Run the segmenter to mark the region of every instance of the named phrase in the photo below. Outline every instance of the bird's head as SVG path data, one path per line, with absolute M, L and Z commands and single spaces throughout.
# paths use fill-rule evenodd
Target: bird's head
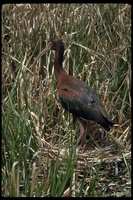
M 42 51 L 36 58 L 33 64 L 34 67 L 35 62 L 40 58 L 41 58 L 43 54 L 51 50 L 53 50 L 57 51 L 58 48 L 62 47 L 62 48 L 64 52 L 64 46 L 62 40 L 59 38 L 55 37 L 53 38 L 49 41 L 47 45 Z
M 51 50 L 55 50 L 55 51 L 59 48 L 57 47 L 63 46 L 63 43 L 61 39 L 56 37 L 54 38 L 52 38 L 46 47 L 46 49 Z

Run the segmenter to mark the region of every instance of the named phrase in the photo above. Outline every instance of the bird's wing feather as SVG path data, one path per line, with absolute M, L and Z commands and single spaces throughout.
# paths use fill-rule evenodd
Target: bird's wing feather
M 91 119 L 97 121 L 98 123 L 102 123 L 104 120 L 104 118 L 111 122 L 111 120 L 106 111 L 101 101 L 95 93 L 88 85 L 84 84 L 77 88 L 75 85 L 71 85 L 70 87 L 67 83 L 67 85 L 62 85 L 62 86 L 58 88 L 58 91 L 61 103 L 64 108 L 70 112 L 80 117 L 80 116 L 86 119 Z

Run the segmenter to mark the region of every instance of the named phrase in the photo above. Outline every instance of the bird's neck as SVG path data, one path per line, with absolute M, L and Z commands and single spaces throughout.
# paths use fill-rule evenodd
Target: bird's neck
M 64 47 L 60 48 L 56 51 L 55 52 L 54 66 L 55 74 L 57 80 L 57 82 L 59 78 L 63 72 L 64 72 L 66 71 L 62 68 L 63 56 L 64 52 L 64 48 L 62 48 Z

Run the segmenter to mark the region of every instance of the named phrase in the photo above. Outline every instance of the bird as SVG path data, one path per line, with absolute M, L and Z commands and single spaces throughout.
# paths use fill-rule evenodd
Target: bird
M 55 51 L 54 64 L 54 71 L 57 82 L 57 90 L 60 102 L 63 108 L 77 117 L 79 122 L 80 127 L 80 131 L 79 136 L 77 140 L 77 145 L 79 144 L 84 134 L 85 130 L 85 129 L 80 119 L 84 119 L 88 121 L 91 120 L 96 122 L 102 126 L 106 131 L 110 131 L 110 129 L 114 124 L 113 120 L 111 119 L 102 103 L 102 102 L 98 96 L 93 89 L 84 82 L 81 80 L 75 77 L 70 75 L 64 70 L 62 66 L 64 53 L 64 45 L 62 41 L 63 40 L 58 37 L 54 37 L 49 41 L 47 45 L 42 51 L 36 58 L 33 65 L 34 65 L 36 61 L 41 58 L 43 54 L 51 50 Z

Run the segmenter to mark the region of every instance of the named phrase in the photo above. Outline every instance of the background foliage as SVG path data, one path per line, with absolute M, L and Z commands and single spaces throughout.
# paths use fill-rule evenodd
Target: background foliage
M 2 7 L 2 196 L 113 196 L 130 196 L 130 176 L 131 168 L 130 164 L 131 106 L 131 5 L 127 4 L 4 4 Z M 90 135 L 86 137 L 82 150 L 77 155 L 75 152 L 75 143 L 79 130 L 77 121 L 73 119 L 72 115 L 64 111 L 59 102 L 56 90 L 56 83 L 53 66 L 54 52 L 44 55 L 36 64 L 34 68 L 32 66 L 34 60 L 50 39 L 55 35 L 63 39 L 65 47 L 63 66 L 68 73 L 84 81 L 94 89 L 99 95 L 108 112 L 115 123 L 115 125 L 108 134 L 104 133 L 100 126 L 93 121 Z

